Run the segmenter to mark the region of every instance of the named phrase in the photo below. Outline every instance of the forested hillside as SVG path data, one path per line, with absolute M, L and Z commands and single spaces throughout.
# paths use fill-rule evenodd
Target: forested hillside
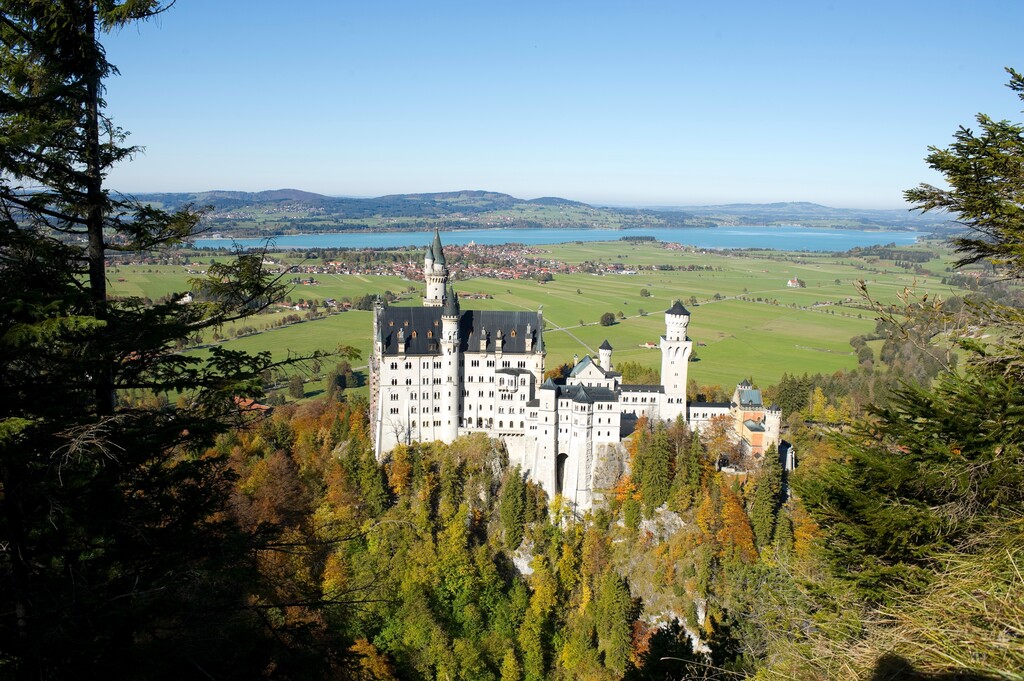
M 785 472 L 773 452 L 745 467 L 723 427 L 641 422 L 627 442 L 628 465 L 599 509 L 584 515 L 544 493 L 508 462 L 500 442 L 478 437 L 398 447 L 379 462 L 371 453 L 365 402 L 336 385 L 323 399 L 271 409 L 264 404 L 263 380 L 276 369 L 324 359 L 322 352 L 282 359 L 215 346 L 204 356 L 181 353 L 183 339 L 245 319 L 287 295 L 282 279 L 267 272 L 261 255 L 214 261 L 193 283 L 203 297 L 194 304 L 107 295 L 108 256 L 115 251 L 151 253 L 194 237 L 203 217 L 189 206 L 170 211 L 112 193 L 103 180 L 111 167 L 136 152 L 104 112 L 103 83 L 114 72 L 100 40 L 104 31 L 130 27 L 169 8 L 151 0 L 123 2 L 0 0 L 0 382 L 0 677 L 20 679 L 654 679 L 721 678 L 1021 679 L 1024 666 L 1024 451 L 1024 315 L 1010 286 L 988 296 L 979 276 L 974 294 L 953 305 L 906 290 L 898 306 L 874 304 L 886 372 L 867 359 L 850 375 L 786 377 L 764 391 L 785 401 L 788 433 L 801 465 Z M 955 240 L 963 264 L 984 263 L 990 277 L 1013 282 L 1024 274 L 1021 167 L 1024 163 L 1024 126 L 979 116 L 977 132 L 962 127 L 948 149 L 934 149 L 927 159 L 948 186 L 911 189 L 906 197 L 923 210 L 952 210 L 968 232 Z M 1010 70 L 1010 88 L 1024 97 L 1024 77 Z

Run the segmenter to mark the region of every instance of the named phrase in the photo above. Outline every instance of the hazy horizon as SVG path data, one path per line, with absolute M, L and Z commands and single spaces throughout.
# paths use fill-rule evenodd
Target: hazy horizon
M 681 3 L 416 3 L 403 0 L 353 5 L 316 1 L 291 9 L 264 0 L 204 2 L 182 0 L 154 20 L 104 37 L 109 59 L 121 72 L 107 81 L 108 113 L 146 152 L 110 173 L 109 185 L 133 193 L 225 186 L 244 191 L 291 186 L 322 194 L 372 197 L 484 187 L 521 197 L 557 196 L 596 205 L 674 206 L 803 201 L 844 208 L 904 208 L 902 192 L 922 182 L 940 182 L 923 161 L 930 145 L 947 146 L 959 125 L 971 126 L 978 111 L 998 118 L 1019 119 L 1019 102 L 1007 88 L 1004 67 L 1020 66 L 1017 29 L 1024 19 L 1024 3 L 980 0 L 968 10 L 953 0 L 827 4 L 806 0 L 774 5 L 742 1 L 717 5 Z

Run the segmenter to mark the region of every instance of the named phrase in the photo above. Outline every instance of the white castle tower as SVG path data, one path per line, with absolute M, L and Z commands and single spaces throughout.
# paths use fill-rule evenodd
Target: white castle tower
M 427 250 L 424 262 L 424 272 L 426 287 L 424 307 L 441 307 L 444 301 L 449 275 L 438 230 L 436 228 L 433 241 Z
M 458 429 L 460 417 L 460 397 L 462 390 L 459 379 L 460 349 L 459 326 L 460 310 L 457 297 L 453 289 L 449 288 L 442 307 L 441 320 L 442 324 L 440 344 L 442 371 L 442 392 L 441 409 L 442 413 L 440 439 L 447 443 L 453 442 L 458 436 Z
M 688 365 L 692 350 L 692 343 L 687 338 L 686 332 L 690 314 L 677 299 L 673 306 L 665 312 L 666 334 L 660 340 L 660 347 L 662 354 L 661 383 L 665 391 L 660 412 L 661 419 L 673 420 L 680 415 L 687 416 L 686 391 Z
M 610 371 L 613 369 L 611 360 L 613 348 L 606 338 L 599 348 L 599 363 L 602 369 L 606 371 Z
M 781 417 L 782 413 L 780 407 L 774 404 L 766 409 L 764 418 L 765 436 L 765 449 L 773 444 L 779 446 L 781 439 Z

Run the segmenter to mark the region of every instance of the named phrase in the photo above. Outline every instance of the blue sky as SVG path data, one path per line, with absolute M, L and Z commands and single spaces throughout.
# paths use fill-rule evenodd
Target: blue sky
M 940 182 L 922 161 L 929 145 L 946 146 L 958 125 L 971 125 L 977 112 L 1020 121 L 1022 104 L 1006 87 L 1005 65 L 1024 70 L 1024 3 L 1018 0 L 806 2 L 678 1 L 356 2 L 310 0 L 293 4 L 260 0 L 178 0 L 170 12 L 107 36 L 108 57 L 121 72 L 107 83 L 108 112 L 146 152 L 110 173 L 109 185 L 128 192 L 295 188 L 333 195 L 372 196 L 393 193 L 486 189 L 528 198 L 552 195 L 594 203 L 673 205 L 807 200 L 839 207 L 900 207 L 903 190 L 923 181 Z

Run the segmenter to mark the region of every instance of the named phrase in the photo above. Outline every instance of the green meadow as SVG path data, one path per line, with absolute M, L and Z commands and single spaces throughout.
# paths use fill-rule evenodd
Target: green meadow
M 457 292 L 489 294 L 489 299 L 462 300 L 463 308 L 543 311 L 548 366 L 571 361 L 574 356 L 595 355 L 598 347 L 606 338 L 614 348 L 613 362 L 633 361 L 649 367 L 660 367 L 660 351 L 643 347 L 646 342 L 656 345 L 664 329 L 664 312 L 678 298 L 691 312 L 688 334 L 694 342 L 696 359 L 691 365 L 691 375 L 698 383 L 730 386 L 747 376 L 763 386 L 776 382 L 784 372 L 829 373 L 858 365 L 848 339 L 875 330 L 874 314 L 858 293 L 854 282 L 865 279 L 872 297 L 883 303 L 897 302 L 896 296 L 908 288 L 922 294 L 948 296 L 957 293 L 939 283 L 951 261 L 949 250 L 927 245 L 937 258 L 921 264 L 926 273 L 915 274 L 891 261 L 820 254 L 763 251 L 727 253 L 669 249 L 660 244 L 574 243 L 545 247 L 550 258 L 567 263 L 615 263 L 628 270 L 620 274 L 558 274 L 546 284 L 534 280 L 460 279 L 458 262 L 450 262 Z M 353 310 L 283 327 L 273 327 L 277 318 L 296 311 L 278 310 L 239 323 L 257 329 L 257 334 L 234 338 L 232 326 L 221 331 L 228 347 L 252 351 L 270 350 L 276 358 L 351 345 L 362 353 L 353 366 L 364 366 L 370 347 L 371 313 Z M 420 306 L 423 283 L 394 277 L 363 275 L 314 275 L 318 285 L 295 285 L 288 296 L 292 301 L 357 298 L 365 294 L 412 291 L 396 304 Z M 158 297 L 188 290 L 191 276 L 183 266 L 119 266 L 110 272 L 112 294 Z M 617 315 L 616 324 L 601 327 L 599 320 L 606 311 Z M 806 288 L 788 288 L 790 278 L 802 279 Z M 653 266 L 673 266 L 669 269 L 651 270 Z M 706 269 L 687 271 L 692 264 Z

